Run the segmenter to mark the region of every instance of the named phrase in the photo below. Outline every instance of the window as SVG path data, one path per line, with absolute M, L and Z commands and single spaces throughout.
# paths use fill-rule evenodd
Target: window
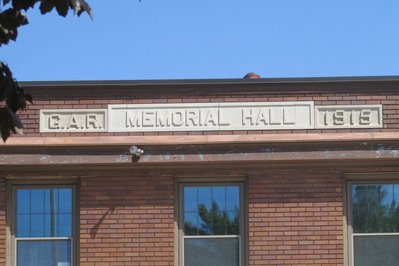
M 13 255 L 14 265 L 21 266 L 72 266 L 74 261 L 73 255 L 75 230 L 75 199 L 74 201 L 75 189 L 73 186 L 13 186 Z
M 180 203 L 180 243 L 181 261 L 180 265 L 189 266 L 198 266 L 202 265 L 213 266 L 234 266 L 244 265 L 242 251 L 244 250 L 243 245 L 243 213 L 242 202 L 243 194 L 242 184 L 227 184 L 220 183 L 216 184 L 181 184 L 180 191 L 183 200 Z
M 399 183 L 384 183 L 351 183 L 349 191 L 351 200 L 350 211 L 350 220 L 349 227 L 351 247 L 351 260 L 353 266 L 374 266 L 378 265 L 391 266 L 398 265 L 399 255 Z

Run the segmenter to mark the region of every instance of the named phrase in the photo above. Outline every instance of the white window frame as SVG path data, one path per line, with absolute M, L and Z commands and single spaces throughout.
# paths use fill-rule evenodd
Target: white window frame
M 43 184 L 35 182 L 31 184 L 20 184 L 22 183 L 11 184 L 10 212 L 11 212 L 10 218 L 11 218 L 10 228 L 11 240 L 11 265 L 16 266 L 17 264 L 17 241 L 30 241 L 67 240 L 71 240 L 71 266 L 78 265 L 76 253 L 77 247 L 77 215 L 77 185 L 73 183 L 59 183 L 51 184 L 43 183 Z M 16 209 L 17 205 L 16 198 L 16 193 L 17 189 L 48 189 L 51 188 L 68 188 L 72 189 L 72 237 L 16 237 L 16 229 L 17 213 Z
M 239 242 L 239 265 L 242 266 L 246 265 L 245 261 L 246 261 L 245 251 L 246 247 L 245 234 L 246 222 L 245 224 L 246 217 L 245 212 L 246 214 L 245 189 L 245 183 L 242 181 L 216 181 L 194 182 L 178 182 L 178 223 L 179 247 L 178 251 L 179 255 L 179 265 L 184 266 L 184 239 L 196 239 L 203 238 L 201 239 L 230 238 L 238 238 Z M 221 186 L 229 186 L 234 185 L 239 187 L 239 202 L 240 206 L 239 215 L 239 235 L 209 235 L 187 236 L 184 235 L 184 187 L 198 187 Z

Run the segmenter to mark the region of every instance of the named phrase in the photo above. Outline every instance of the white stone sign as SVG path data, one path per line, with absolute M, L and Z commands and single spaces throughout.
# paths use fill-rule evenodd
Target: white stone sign
M 113 132 L 134 132 L 157 131 L 209 131 L 232 130 L 265 130 L 288 129 L 309 129 L 314 128 L 313 106 L 313 102 L 249 102 L 247 103 L 201 103 L 179 104 L 139 104 L 109 105 L 108 109 L 109 125 L 108 131 Z
M 50 110 L 40 110 L 40 132 L 107 132 L 107 109 L 54 109 Z
M 382 113 L 382 105 L 351 105 L 329 106 L 315 106 L 310 102 L 262 102 L 232 103 L 146 104 L 109 105 L 108 109 L 56 109 L 40 111 L 40 132 L 123 132 L 198 131 L 245 130 L 315 129 L 366 128 L 383 128 Z
M 383 128 L 382 117 L 382 105 L 342 105 L 340 106 L 316 106 L 315 109 L 316 128 L 336 129 L 341 128 Z

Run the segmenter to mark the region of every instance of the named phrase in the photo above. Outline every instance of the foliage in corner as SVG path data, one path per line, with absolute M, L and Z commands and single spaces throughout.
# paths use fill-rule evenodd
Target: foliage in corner
M 78 16 L 85 12 L 92 18 L 93 16 L 90 5 L 84 0 L 3 0 L 0 4 L 0 10 L 6 9 L 0 13 L 0 46 L 6 45 L 11 41 L 16 41 L 18 34 L 18 27 L 28 24 L 28 20 L 24 12 L 30 8 L 34 8 L 36 3 L 40 2 L 40 7 L 41 14 L 45 14 L 51 11 L 55 8 L 58 14 L 64 17 L 67 15 L 69 10 L 73 10 Z M 5 63 L 0 60 L 0 133 L 4 143 L 12 133 L 22 133 L 23 126 L 17 114 L 17 111 L 26 108 L 27 101 L 32 103 L 32 97 L 24 91 L 13 77 L 11 70 Z

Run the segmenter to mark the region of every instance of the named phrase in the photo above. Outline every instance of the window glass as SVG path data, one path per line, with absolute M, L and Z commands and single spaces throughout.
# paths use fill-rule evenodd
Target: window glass
M 32 214 L 31 217 L 31 226 L 30 237 L 42 237 L 46 236 L 44 234 L 45 225 L 44 220 L 44 215 L 42 214 Z
M 234 238 L 221 238 L 199 239 L 186 239 L 184 249 L 185 249 L 184 264 L 186 266 L 239 266 L 239 237 Z
M 187 266 L 205 265 L 210 266 L 229 266 L 240 265 L 240 243 L 241 239 L 240 232 L 240 185 L 229 184 L 229 185 L 220 184 L 200 185 L 188 185 L 183 186 L 183 225 L 184 235 L 183 239 L 184 259 L 184 265 Z
M 18 228 L 17 232 L 16 237 L 28 237 L 30 234 L 31 229 L 30 226 L 30 215 L 20 214 L 18 216 L 16 227 Z
M 72 211 L 72 191 L 69 189 L 59 189 L 58 197 L 59 209 L 59 213 L 68 214 L 70 214 Z
M 184 230 L 186 235 L 198 235 L 198 216 L 196 212 L 194 213 L 190 212 L 186 212 L 184 215 L 184 222 L 185 220 L 184 226 Z
M 23 266 L 27 265 L 32 266 L 71 266 L 72 261 L 73 209 L 73 202 L 72 198 L 73 192 L 73 187 L 63 187 L 41 188 L 31 187 L 33 188 L 16 188 L 15 205 L 15 211 L 16 227 L 15 225 L 16 256 L 17 266 Z
M 184 190 L 184 211 L 187 212 L 197 212 L 197 188 L 193 187 L 185 187 Z
M 239 230 L 239 199 L 240 197 L 239 186 L 216 186 L 184 187 L 184 221 L 185 235 L 219 235 L 238 234 Z
M 19 240 L 17 243 L 17 266 L 71 266 L 71 239 L 68 240 Z
M 399 204 L 398 192 L 399 186 L 392 184 L 370 184 L 366 185 L 352 185 L 352 192 L 353 226 L 353 233 L 373 233 L 394 232 L 398 232 Z
M 33 189 L 35 190 L 31 190 L 30 201 L 31 209 L 31 213 L 43 214 L 44 213 L 45 199 L 44 194 L 45 190 L 39 189 Z
M 398 224 L 399 226 L 399 184 L 385 183 L 377 184 L 371 183 L 369 184 L 352 184 L 351 190 L 352 198 L 352 242 L 353 260 L 354 266 L 372 266 L 379 265 L 390 266 L 396 265 L 399 258 L 397 250 L 399 243 Z
M 30 190 L 26 189 L 21 189 L 17 190 L 17 202 L 19 203 L 17 209 L 17 214 L 29 214 L 30 212 Z
M 392 235 L 370 235 L 366 236 L 354 236 L 354 255 L 355 253 L 354 261 L 355 265 L 364 266 L 376 266 L 380 265 L 387 266 L 397 266 L 399 261 L 399 254 L 398 250 L 399 244 L 399 237 Z
M 71 237 L 72 233 L 72 188 L 50 188 L 48 189 L 17 189 L 17 195 L 16 200 L 17 208 L 16 221 L 17 219 L 16 237 Z
M 227 187 L 226 190 L 226 207 L 228 211 L 235 211 L 239 209 L 239 188 L 237 187 Z

